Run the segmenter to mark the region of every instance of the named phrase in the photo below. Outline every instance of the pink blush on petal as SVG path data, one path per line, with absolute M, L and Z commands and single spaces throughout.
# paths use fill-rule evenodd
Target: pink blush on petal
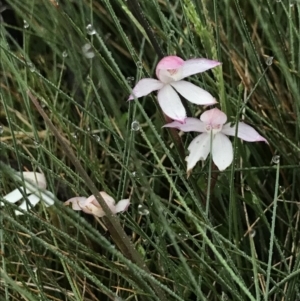
M 164 58 L 157 64 L 156 71 L 156 75 L 159 79 L 159 71 L 162 70 L 168 70 L 172 76 L 172 72 L 169 71 L 175 71 L 176 74 L 177 70 L 175 69 L 178 69 L 183 66 L 184 62 L 184 60 L 177 56 L 168 56 Z
M 206 111 L 200 116 L 200 120 L 208 125 L 212 125 L 213 127 L 217 125 L 223 125 L 227 121 L 227 117 L 225 113 L 221 111 L 217 108 L 213 108 L 213 109 Z
M 185 124 L 186 122 L 186 118 L 188 117 L 183 118 L 185 119 L 183 119 L 178 120 L 178 119 L 176 120 L 182 124 Z

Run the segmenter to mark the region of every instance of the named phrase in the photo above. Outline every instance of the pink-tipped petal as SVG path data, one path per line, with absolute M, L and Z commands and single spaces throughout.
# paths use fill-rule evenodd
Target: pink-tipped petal
M 166 56 L 158 62 L 156 69 L 156 74 L 159 79 L 158 72 L 161 70 L 172 70 L 180 68 L 184 65 L 184 60 L 181 58 L 177 56 Z
M 85 197 L 74 197 L 70 199 L 65 202 L 64 201 L 64 205 L 68 205 L 70 204 L 72 205 L 72 209 L 78 211 L 82 210 L 82 208 L 87 198 Z
M 188 132 L 192 131 L 199 132 L 206 132 L 205 125 L 203 122 L 196 118 L 188 118 L 190 117 L 186 118 L 185 123 L 177 122 L 179 121 L 174 121 L 170 123 L 163 126 L 164 127 L 172 128 L 176 128 L 184 132 Z
M 115 213 L 122 212 L 126 211 L 128 208 L 130 204 L 130 199 L 125 199 L 121 200 L 116 204 L 115 209 Z
M 100 193 L 103 198 L 106 202 L 109 207 L 111 207 L 115 205 L 115 199 L 113 198 L 105 192 L 103 191 L 100 192 Z
M 184 159 L 187 161 L 187 172 L 189 173 L 193 168 L 199 160 L 205 160 L 207 157 L 210 151 L 210 135 L 206 133 L 203 133 L 193 139 L 188 148 L 190 152 L 188 156 Z
M 102 217 L 106 215 L 100 204 L 98 202 L 94 195 L 91 195 L 91 196 L 87 198 L 83 197 L 77 197 L 70 199 L 66 202 L 63 204 L 67 205 L 71 203 L 74 210 L 81 210 L 87 214 L 91 214 L 98 217 Z M 100 191 L 101 196 L 102 196 L 112 213 L 115 214 L 118 212 L 124 211 L 128 208 L 130 201 L 129 199 L 123 200 L 121 200 L 115 207 L 115 200 L 105 192 L 104 191 Z
M 227 117 L 225 113 L 221 111 L 217 108 L 213 108 L 204 112 L 200 117 L 200 120 L 204 122 L 205 124 L 214 125 L 222 125 L 227 121 Z
M 174 120 L 176 120 L 183 123 L 185 121 L 186 117 L 186 112 L 184 107 L 182 104 L 180 99 L 178 95 L 175 91 L 170 85 L 167 85 L 161 89 L 158 93 L 158 98 L 159 104 L 164 113 L 168 116 Z
M 105 215 L 105 213 L 100 205 L 93 194 L 91 196 L 84 200 L 84 202 L 80 204 L 81 208 L 81 209 L 84 213 L 91 214 L 96 216 L 101 217 Z
M 213 161 L 220 171 L 224 170 L 232 163 L 233 159 L 233 151 L 232 144 L 228 137 L 224 135 L 221 133 L 217 133 L 214 138 L 213 140 L 212 151 L 212 157 Z
M 100 204 L 99 204 L 94 195 L 92 195 L 88 198 L 87 198 L 84 204 L 83 209 L 84 212 L 95 215 L 95 216 L 102 217 L 106 215 Z M 115 210 L 115 200 L 105 192 L 103 191 L 100 192 L 100 193 L 102 197 L 108 206 L 112 213 L 116 213 Z
M 100 207 L 97 206 L 92 203 L 90 204 L 89 204 L 82 208 L 82 211 L 88 214 L 90 214 L 94 215 L 98 217 L 102 217 L 106 215 L 105 214 L 104 210 Z
M 179 81 L 175 82 L 172 82 L 171 85 L 184 97 L 191 102 L 195 104 L 202 105 L 209 105 L 214 104 L 217 102 L 215 98 L 208 92 L 193 84 L 186 81 Z
M 83 212 L 94 215 L 98 217 L 102 217 L 106 215 L 104 211 L 101 207 L 94 205 L 94 203 L 90 203 L 92 204 L 88 204 L 88 205 L 82 208 Z
M 86 213 L 96 215 L 100 217 L 104 216 L 105 214 L 101 206 L 98 202 L 94 195 L 91 195 L 85 200 L 82 207 L 82 211 Z
M 128 100 L 131 100 L 135 98 L 133 97 L 137 98 L 148 95 L 150 93 L 154 91 L 158 90 L 162 88 L 164 84 L 161 82 L 155 79 L 147 78 L 140 80 L 133 89 L 132 93 L 129 97 Z
M 264 142 L 268 143 L 266 139 L 259 134 L 254 128 L 248 125 L 243 122 L 239 122 L 238 124 L 238 128 L 237 137 L 245 141 L 252 142 L 264 141 Z M 235 136 L 236 129 L 236 125 L 230 126 L 230 124 L 227 124 L 223 126 L 222 133 L 226 135 L 233 136 Z
M 27 200 L 23 200 L 19 207 L 20 208 L 24 210 L 24 211 L 28 211 L 28 209 L 32 209 L 31 208 L 36 206 L 40 200 L 40 197 L 37 196 L 33 194 L 32 194 L 27 197 Z M 18 215 L 23 215 L 23 213 L 21 211 L 15 210 L 15 214 Z
M 185 61 L 182 67 L 182 76 L 180 79 L 184 78 L 188 76 L 203 72 L 213 68 L 220 65 L 221 63 L 217 61 L 201 58 L 199 59 L 192 59 Z
M 85 200 L 83 204 L 83 208 L 84 207 L 95 202 L 95 206 L 96 205 L 98 204 L 100 206 L 98 203 L 94 195 L 92 195 L 87 198 Z
M 159 80 L 164 83 L 169 83 L 178 80 L 183 77 L 182 76 L 182 67 L 184 63 L 184 60 L 177 56 L 168 56 L 164 58 L 158 63 L 158 64 L 156 68 L 156 75 Z

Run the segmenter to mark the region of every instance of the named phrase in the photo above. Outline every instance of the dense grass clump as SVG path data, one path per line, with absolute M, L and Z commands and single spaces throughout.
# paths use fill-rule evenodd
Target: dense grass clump
M 293 301 L 300 299 L 299 213 L 300 195 L 299 95 L 300 79 L 300 2 L 296 0 L 209 1 L 189 0 L 85 0 L 71 1 L 39 0 L 8 0 L 0 2 L 0 140 L 0 300 L 117 300 L 196 301 L 209 300 Z M 270 144 L 242 142 L 239 138 L 231 138 L 234 148 L 234 161 L 225 171 L 219 171 L 210 157 L 197 165 L 187 176 L 185 159 L 188 146 L 197 133 L 185 133 L 161 127 L 171 120 L 160 110 L 155 93 L 131 101 L 127 100 L 137 82 L 146 77 L 156 78 L 155 69 L 158 62 L 167 55 L 177 55 L 185 60 L 202 57 L 223 62 L 219 67 L 191 76 L 187 80 L 206 90 L 218 100 L 216 106 L 225 113 L 232 124 L 243 121 L 255 128 Z M 20 201 L 11 205 L 4 196 L 18 187 L 26 186 L 25 179 L 15 174 L 22 171 L 33 171 L 45 174 L 48 190 L 55 195 L 55 204 L 47 208 L 42 201 L 33 208 L 30 204 L 30 197 L 21 189 L 27 205 L 23 215 L 16 214 Z M 63 202 L 75 196 L 89 197 L 94 193 L 106 213 L 106 217 L 98 217 L 64 206 Z M 125 213 L 112 216 L 98 191 L 104 191 L 117 201 L 130 198 L 131 205 Z M 208 107 L 195 105 L 181 98 L 189 117 L 199 117 Z

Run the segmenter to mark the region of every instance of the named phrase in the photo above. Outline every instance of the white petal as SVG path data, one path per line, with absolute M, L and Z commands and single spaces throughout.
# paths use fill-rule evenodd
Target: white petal
M 9 202 L 14 203 L 22 199 L 24 194 L 29 194 L 30 192 L 33 193 L 39 189 L 37 188 L 44 189 L 46 188 L 46 180 L 44 174 L 36 172 L 16 172 L 14 176 L 20 181 L 24 181 L 24 185 L 25 187 L 22 186 L 14 190 L 5 196 L 3 198 Z M 2 203 L 0 203 L 0 206 L 2 206 Z M 22 194 L 21 191 L 25 192 Z
M 83 205 L 82 210 L 87 213 L 95 215 L 99 217 L 101 217 L 105 216 L 105 213 L 103 209 L 99 203 L 98 202 L 94 195 L 92 195 L 88 198 L 87 198 Z M 108 206 L 112 213 L 116 213 L 115 210 L 115 200 L 105 192 L 104 191 L 100 191 L 100 194 Z
M 63 205 L 67 205 L 72 204 L 72 209 L 78 211 L 82 210 L 82 208 L 87 198 L 85 197 L 74 197 L 70 199 L 63 203 L 65 204 Z
M 33 194 L 32 194 L 27 197 L 27 200 L 22 200 L 24 201 L 20 204 L 19 208 L 23 209 L 23 210 L 27 211 L 33 207 L 37 206 L 36 205 L 40 200 L 41 199 L 37 196 Z M 18 215 L 23 215 L 23 213 L 17 210 L 15 210 L 15 214 Z
M 104 191 L 100 191 L 100 193 L 103 198 L 106 202 L 109 207 L 113 207 L 111 206 L 115 205 L 115 200 L 109 195 L 105 192 Z
M 193 168 L 199 160 L 205 160 L 207 157 L 210 151 L 210 135 L 206 133 L 203 133 L 193 139 L 188 148 L 190 152 L 190 154 L 186 157 L 187 165 L 187 172 L 188 172 L 193 169 Z
M 15 203 L 23 198 L 23 195 L 27 193 L 23 187 L 20 187 L 16 189 L 4 196 L 3 199 L 4 199 L 10 203 Z M 4 205 L 1 201 L 0 203 L 0 207 Z M 20 192 L 23 191 L 23 194 Z M 29 194 L 29 191 L 28 192 Z
M 147 95 L 153 91 L 155 91 L 161 89 L 164 85 L 163 83 L 155 79 L 150 78 L 147 78 L 140 80 L 133 89 L 132 93 L 129 97 L 128 100 L 131 100 L 135 98 L 133 97 L 138 98 Z
M 115 213 L 122 212 L 123 212 L 127 210 L 130 203 L 130 199 L 125 199 L 121 200 L 116 204 L 115 209 Z
M 182 67 L 181 66 L 182 72 L 182 76 L 180 79 L 184 78 L 188 76 L 206 71 L 215 67 L 221 64 L 220 62 L 212 60 L 201 58 L 199 59 L 192 59 L 185 61 Z
M 41 192 L 39 196 L 38 192 L 35 193 L 37 194 L 32 194 L 27 197 L 27 200 L 23 200 L 19 207 L 20 208 L 26 211 L 27 211 L 28 208 L 35 207 L 38 202 L 42 200 L 43 200 L 46 207 L 48 207 L 54 204 L 54 200 L 55 198 L 54 194 L 49 191 L 46 190 L 46 192 Z M 15 214 L 18 215 L 23 215 L 23 213 L 17 210 L 15 210 Z M 30 205 L 27 203 L 28 201 L 30 204 Z
M 41 197 L 43 202 L 44 202 L 45 206 L 48 207 L 54 204 L 55 203 L 54 199 L 55 201 L 55 195 L 51 192 L 47 190 L 46 190 L 42 192 L 36 192 L 35 194 Z
M 217 102 L 213 96 L 209 93 L 203 89 L 191 83 L 184 81 L 178 81 L 176 82 L 172 82 L 171 85 L 184 97 L 191 102 L 195 104 L 202 105 L 209 105 L 214 104 Z
M 222 125 L 227 121 L 227 117 L 226 114 L 217 108 L 213 108 L 204 112 L 201 116 L 200 119 L 202 121 L 206 124 L 215 125 Z
M 83 204 L 83 208 L 84 207 L 88 205 L 93 203 L 95 206 L 101 207 L 97 200 L 96 199 L 94 195 L 92 195 L 87 198 L 86 199 Z
M 239 122 L 238 125 L 238 129 L 237 136 L 241 139 L 245 141 L 251 142 L 262 141 L 267 142 L 267 140 L 263 137 L 252 127 L 242 122 Z M 225 135 L 234 136 L 235 136 L 236 129 L 236 125 L 233 125 L 231 128 L 229 122 L 228 124 L 224 125 L 222 131 Z
M 224 170 L 232 163 L 233 159 L 233 151 L 232 144 L 228 137 L 224 135 L 221 133 L 217 133 L 213 139 L 212 154 L 213 161 L 220 171 Z
M 35 182 L 34 182 L 30 180 L 28 180 L 24 178 L 24 186 L 25 184 L 27 194 L 31 192 L 32 193 L 33 193 L 39 189 L 45 189 L 42 187 L 44 187 L 43 183 Z M 22 181 L 21 177 L 17 176 L 18 177 L 20 181 Z M 24 187 L 22 186 L 18 188 Z
M 184 107 L 181 102 L 180 98 L 173 88 L 169 85 L 165 85 L 158 93 L 158 98 L 159 104 L 164 113 L 172 119 L 183 123 L 185 121 L 186 117 L 186 112 Z
M 30 183 L 34 185 L 34 187 L 37 186 L 42 189 L 46 189 L 47 184 L 46 183 L 46 179 L 44 175 L 44 174 L 37 172 L 16 172 L 17 176 L 22 182 L 22 174 L 23 176 L 25 181 L 25 185 L 29 184 Z
M 103 208 L 96 205 L 93 204 L 95 203 L 91 203 L 87 205 L 82 208 L 83 212 L 94 215 L 98 217 L 102 217 L 106 215 L 103 209 L 101 209 Z M 95 201 L 98 203 L 96 200 Z
M 164 127 L 172 128 L 176 128 L 182 131 L 187 132 L 193 131 L 200 132 L 204 132 L 206 131 L 205 126 L 206 126 L 203 122 L 196 118 L 188 118 L 190 117 L 186 118 L 185 123 L 177 122 L 179 121 L 174 121 L 170 123 L 163 126 Z

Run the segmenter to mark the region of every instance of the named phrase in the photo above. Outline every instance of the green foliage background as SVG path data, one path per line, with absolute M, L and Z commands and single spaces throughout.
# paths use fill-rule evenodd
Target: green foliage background
M 208 300 L 296 300 L 300 298 L 299 214 L 299 129 L 300 3 L 296 1 L 255 0 L 249 1 L 227 0 L 80 0 L 76 1 L 32 0 L 8 0 L 1 8 L 3 20 L 0 24 L 0 198 L 21 184 L 14 180 L 13 169 L 20 171 L 31 170 L 44 171 L 49 188 L 58 197 L 55 205 L 47 209 L 40 205 L 22 216 L 14 216 L 15 205 L 7 204 L 2 198 L 0 240 L 1 245 L 0 300 Z M 221 61 L 222 66 L 190 78 L 192 82 L 207 90 L 218 99 L 220 108 L 227 113 L 230 122 L 244 120 L 256 128 L 270 143 L 244 143 L 234 138 L 235 161 L 225 172 L 218 172 L 210 160 L 196 166 L 190 178 L 186 176 L 185 148 L 195 135 L 173 133 L 161 128 L 166 123 L 154 93 L 137 101 L 126 102 L 131 89 L 140 78 L 154 76 L 156 64 L 162 55 L 176 55 L 185 58 L 204 57 Z M 127 213 L 99 220 L 64 207 L 62 202 L 75 195 L 90 196 L 92 184 L 118 199 L 131 197 L 131 205 Z M 31 101 L 28 90 L 34 95 L 66 144 L 61 144 Z M 199 116 L 205 108 L 184 102 L 190 116 Z M 90 43 L 94 57 L 88 59 L 81 48 Z M 74 166 L 66 145 L 72 149 L 77 159 Z M 85 28 L 91 23 L 97 34 L 89 35 Z M 80 163 L 91 179 L 87 180 L 78 169 Z M 137 121 L 141 129 L 134 131 L 131 127 L 133 121 Z M 117 225 L 120 221 L 124 231 L 120 232 Z M 123 242 L 128 253 L 120 246 Z

